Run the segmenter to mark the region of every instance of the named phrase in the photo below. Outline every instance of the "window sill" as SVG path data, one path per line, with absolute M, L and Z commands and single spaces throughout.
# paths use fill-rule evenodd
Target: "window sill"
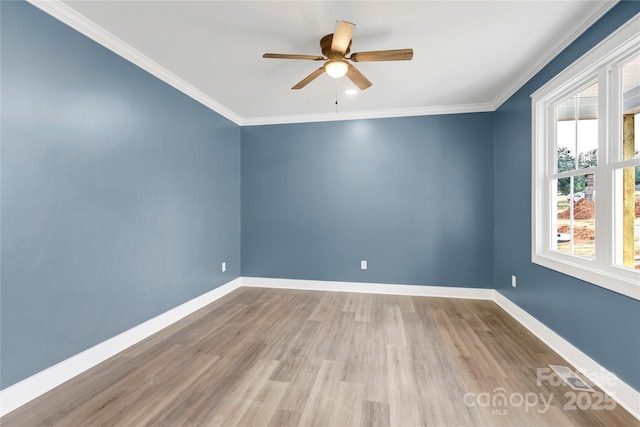
M 537 253 L 532 256 L 532 262 L 539 265 L 615 292 L 640 301 L 640 271 L 637 273 L 634 271 L 614 266 L 610 267 L 611 271 L 606 272 L 596 268 L 588 266 L 582 263 L 578 263 L 563 259 L 555 253 L 551 252 L 544 254 Z

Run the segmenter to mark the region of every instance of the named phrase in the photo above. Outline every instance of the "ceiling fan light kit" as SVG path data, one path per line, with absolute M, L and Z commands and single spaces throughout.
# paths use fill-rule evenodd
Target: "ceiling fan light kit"
M 334 33 L 324 36 L 320 41 L 320 45 L 323 56 L 287 54 L 264 53 L 263 58 L 325 61 L 324 65 L 316 70 L 291 88 L 295 90 L 301 89 L 325 72 L 331 77 L 337 79 L 346 75 L 361 91 L 373 85 L 355 66 L 347 61 L 358 62 L 387 61 L 411 60 L 413 56 L 413 49 L 405 49 L 374 51 L 354 53 L 348 56 L 352 41 L 352 35 L 355 25 L 345 21 L 338 21 Z
M 327 74 L 331 77 L 336 79 L 344 76 L 348 72 L 349 64 L 345 60 L 339 59 L 332 59 L 325 62 L 324 68 Z

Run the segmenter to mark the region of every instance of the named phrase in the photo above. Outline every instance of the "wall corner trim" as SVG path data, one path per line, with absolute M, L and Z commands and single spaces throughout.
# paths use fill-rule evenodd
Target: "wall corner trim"
M 73 356 L 0 391 L 0 417 L 5 415 L 23 405 L 115 355 L 176 322 L 238 288 L 241 282 L 239 277 L 206 293 L 192 299 L 138 325 Z
M 493 300 L 506 312 L 578 370 L 582 374 L 592 381 L 621 406 L 635 417 L 640 420 L 640 393 L 617 377 L 614 384 L 606 384 L 599 380 L 615 374 L 609 371 L 534 317 L 495 289 Z

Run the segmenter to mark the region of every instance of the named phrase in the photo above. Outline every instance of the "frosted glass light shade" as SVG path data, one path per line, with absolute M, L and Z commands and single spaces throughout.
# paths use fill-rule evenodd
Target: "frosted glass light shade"
M 339 60 L 331 60 L 327 62 L 324 66 L 325 70 L 329 76 L 336 79 L 342 77 L 347 73 L 349 65 L 346 61 L 338 59 Z

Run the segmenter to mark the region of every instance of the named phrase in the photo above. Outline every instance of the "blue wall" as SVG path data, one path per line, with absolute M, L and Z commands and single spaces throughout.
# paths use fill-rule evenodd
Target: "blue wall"
M 242 276 L 474 287 L 492 287 L 493 263 L 492 159 L 493 125 L 492 113 L 468 114 L 250 127 L 242 128 Z M 362 259 L 368 260 L 368 270 L 359 270 Z
M 495 193 L 494 212 L 495 287 L 503 294 L 584 352 L 607 369 L 614 372 L 629 385 L 640 391 L 640 302 L 632 299 L 531 263 L 531 94 L 633 16 L 640 11 L 640 2 L 621 2 L 550 63 L 495 112 L 494 173 L 494 189 Z M 510 286 L 512 273 L 517 275 L 518 286 L 515 290 Z
M 1 145 L 1 198 L 2 212 L 1 330 L 2 388 L 12 384 L 239 276 L 240 272 L 240 128 L 200 104 L 26 3 L 1 1 L 2 116 Z M 219 263 L 227 261 L 229 270 L 222 275 Z

